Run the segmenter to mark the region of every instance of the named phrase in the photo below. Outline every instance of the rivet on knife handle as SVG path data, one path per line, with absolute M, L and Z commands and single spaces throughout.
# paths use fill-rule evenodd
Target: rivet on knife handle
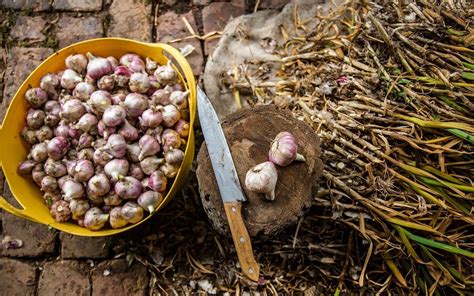
M 243 273 L 250 279 L 254 281 L 258 281 L 259 277 L 260 268 L 254 257 L 250 238 L 247 230 L 244 223 L 241 213 L 241 202 L 225 202 L 224 206 L 229 225 L 236 250 L 241 267 Z

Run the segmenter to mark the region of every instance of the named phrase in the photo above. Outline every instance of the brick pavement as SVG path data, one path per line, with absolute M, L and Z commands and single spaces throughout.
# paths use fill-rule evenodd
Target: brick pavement
M 106 36 L 121 37 L 151 42 L 168 42 L 191 35 L 182 18 L 184 17 L 197 35 L 222 30 L 229 19 L 254 10 L 246 3 L 256 3 L 249 0 L 213 1 L 207 0 L 172 1 L 112 0 L 3 0 L 0 5 L 0 15 L 6 16 L 0 31 L 2 47 L 0 51 L 0 123 L 10 102 L 19 85 L 40 62 L 56 50 L 75 42 L 91 38 Z M 125 235 L 111 238 L 91 238 L 77 237 L 51 230 L 44 226 L 17 218 L 0 210 L 0 240 L 7 236 L 23 241 L 22 247 L 10 250 L 0 245 L 0 295 L 146 295 L 158 280 L 149 270 L 137 260 L 129 261 L 129 256 L 134 250 L 126 246 L 135 245 L 136 237 Z M 217 40 L 203 42 L 197 39 L 187 39 L 171 44 L 178 48 L 190 43 L 196 49 L 188 58 L 196 75 L 203 73 L 205 58 L 212 52 Z M 145 237 L 155 237 L 146 248 L 155 250 L 160 244 L 152 227 L 142 227 Z M 270 8 L 284 4 L 289 0 L 261 0 L 260 8 Z M 12 198 L 0 169 L 0 193 L 12 202 Z M 159 252 L 154 255 L 159 257 L 159 263 L 165 265 L 174 260 Z

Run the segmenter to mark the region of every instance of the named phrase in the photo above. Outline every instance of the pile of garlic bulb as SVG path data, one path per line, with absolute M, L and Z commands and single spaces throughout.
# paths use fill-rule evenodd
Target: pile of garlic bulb
M 26 125 L 20 135 L 30 147 L 28 157 L 18 166 L 18 173 L 23 176 L 30 176 L 43 193 L 44 200 L 49 208 L 52 216 L 58 222 L 74 221 L 80 225 L 91 230 L 99 230 L 104 227 L 119 228 L 142 221 L 146 212 L 152 213 L 156 210 L 176 175 L 184 158 L 184 151 L 190 130 L 188 100 L 189 91 L 184 91 L 177 73 L 170 63 L 161 65 L 149 58 L 144 59 L 135 53 L 125 54 L 117 60 L 114 56 L 101 57 L 89 53 L 71 55 L 65 59 L 65 69 L 57 73 L 48 73 L 41 78 L 40 85 L 26 91 L 25 98 L 29 105 L 26 117 Z

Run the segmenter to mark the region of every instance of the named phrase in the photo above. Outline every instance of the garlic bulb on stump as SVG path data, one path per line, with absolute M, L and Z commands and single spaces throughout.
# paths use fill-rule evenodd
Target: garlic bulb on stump
M 259 193 L 264 193 L 266 198 L 269 200 L 274 200 L 275 196 L 275 189 L 278 177 L 277 171 L 275 166 L 270 160 L 252 167 L 246 174 L 245 183 L 246 188 L 251 191 Z
M 297 145 L 295 137 L 291 133 L 287 132 L 280 132 L 275 138 L 272 143 L 269 153 L 269 160 L 275 164 L 281 166 L 286 166 L 290 164 L 294 161 L 306 161 L 303 155 L 297 153 Z

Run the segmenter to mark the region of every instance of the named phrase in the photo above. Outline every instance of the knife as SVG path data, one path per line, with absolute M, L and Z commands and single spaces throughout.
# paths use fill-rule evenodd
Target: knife
M 258 281 L 259 277 L 259 266 L 254 257 L 251 243 L 249 235 L 244 223 L 241 213 L 242 202 L 246 201 L 246 197 L 241 187 L 231 154 L 223 131 L 217 115 L 213 107 L 206 94 L 198 87 L 197 90 L 197 107 L 202 130 L 220 193 L 224 206 L 227 219 L 242 271 L 248 278 L 254 281 Z

